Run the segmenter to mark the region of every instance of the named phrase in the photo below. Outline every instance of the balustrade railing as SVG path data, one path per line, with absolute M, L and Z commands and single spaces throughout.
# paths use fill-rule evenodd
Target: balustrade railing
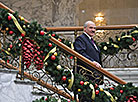
M 42 69 L 43 70 L 35 70 L 37 69 L 35 65 L 31 64 L 32 65 L 28 68 L 25 68 L 23 62 L 22 64 L 21 56 L 17 56 L 17 57 L 11 55 L 7 52 L 6 51 L 4 52 L 9 54 L 8 58 L 7 56 L 6 58 L 8 63 L 6 63 L 2 60 L 0 60 L 0 64 L 4 67 L 10 68 L 21 71 L 18 73 L 22 76 L 19 78 L 23 79 L 25 78 L 29 78 L 30 80 L 37 81 L 38 84 L 51 90 L 43 89 L 43 90 L 39 88 L 34 87 L 34 89 L 36 89 L 40 90 L 44 92 L 49 92 L 46 94 L 52 95 L 56 93 L 57 93 L 67 98 L 69 98 L 73 99 L 72 95 L 69 92 L 65 87 L 61 85 L 61 88 L 66 91 L 64 92 L 58 89 L 59 87 L 60 86 L 56 84 L 48 73 L 48 72 Z M 95 70 L 100 72 L 104 75 L 116 82 L 121 84 L 125 84 L 127 83 L 116 76 L 110 73 L 102 68 L 97 68 L 91 61 L 79 54 L 77 52 L 70 48 L 65 45 L 53 37 L 52 36 L 49 40 L 57 45 L 58 45 L 59 49 L 61 48 L 63 50 L 61 55 L 60 58 L 61 61 L 60 64 L 67 67 L 72 69 L 75 65 L 76 67 L 74 60 L 78 59 L 85 63 L 89 66 L 94 68 Z M 119 54 L 111 55 L 103 55 L 103 63 L 104 67 L 136 67 L 138 66 L 137 51 L 137 42 L 135 42 L 136 47 L 131 49 L 133 50 L 122 50 L 125 52 L 119 52 Z M 114 38 L 116 35 L 120 35 L 121 33 L 125 31 L 126 32 L 136 26 L 137 25 L 110 25 L 106 26 L 97 26 L 96 28 L 97 30 L 96 35 L 94 39 L 98 42 L 108 41 L 109 36 L 110 37 Z M 82 33 L 83 29 L 83 27 L 46 27 L 47 32 L 48 31 L 52 31 L 51 30 L 55 32 L 66 39 L 67 39 L 71 42 L 69 43 L 73 43 L 76 37 Z M 0 38 L 0 49 L 5 50 L 1 48 L 7 48 L 7 43 L 14 42 L 10 37 L 7 37 L 7 34 L 4 29 L 3 32 L 1 29 Z M 73 60 L 71 60 L 67 57 L 66 53 L 68 53 L 73 56 L 76 58 Z M 11 10 L 2 4 L 0 4 L 0 7 L 10 10 L 10 12 L 15 12 Z M 130 59 L 134 59 L 133 60 L 131 64 Z M 9 62 L 10 60 L 10 64 L 8 64 Z M 28 22 L 27 20 L 24 21 Z M 4 59 L 2 58 L 0 58 L 0 59 Z
M 138 52 L 138 43 L 137 41 L 131 46 L 129 47 L 132 49 L 125 49 L 121 51 L 119 51 L 119 53 L 112 55 L 108 55 L 102 54 L 102 58 L 103 66 L 106 68 L 124 68 L 128 67 L 126 68 L 132 67 L 130 68 L 134 67 L 132 68 L 138 67 L 138 58 L 137 60 Z M 94 35 L 94 39 L 99 45 L 102 42 L 109 42 L 109 39 L 110 37 L 115 40 L 116 38 L 114 37 L 118 36 L 122 36 L 120 35 L 125 32 L 126 33 L 136 26 L 136 25 L 107 25 L 109 26 L 96 27 L 97 30 L 95 36 Z M 48 31 L 51 30 L 55 31 L 60 36 L 66 39 L 67 39 L 72 43 L 74 42 L 75 38 L 81 34 L 82 34 L 83 30 L 83 27 L 67 27 L 69 28 L 63 27 L 48 27 L 47 29 Z

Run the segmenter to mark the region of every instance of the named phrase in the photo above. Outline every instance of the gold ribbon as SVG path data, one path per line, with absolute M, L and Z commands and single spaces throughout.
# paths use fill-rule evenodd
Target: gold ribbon
M 25 32 L 20 25 L 15 17 L 10 13 L 7 13 L 10 15 L 14 22 L 19 31 L 25 35 Z
M 95 90 L 92 84 L 89 85 L 89 86 L 92 90 L 92 95 L 91 97 L 94 101 L 95 97 Z
M 11 55 L 10 54 L 8 51 L 4 50 L 7 55 Z
M 72 69 L 69 69 L 69 68 L 65 66 L 65 68 L 69 70 L 70 71 L 71 75 L 71 81 L 68 86 L 68 89 L 72 89 L 71 88 L 74 82 L 74 75 L 71 70 Z
M 56 47 L 54 47 L 47 55 L 44 60 L 44 63 L 48 58 L 50 53 L 54 53 L 56 51 Z
M 116 102 L 112 95 L 107 91 L 104 90 L 104 91 L 108 97 L 109 96 L 110 96 L 110 100 L 113 102 Z
M 131 33 L 138 33 L 138 30 L 136 30 Z
M 128 38 L 133 36 L 129 35 L 126 35 L 121 37 L 124 38 L 128 37 Z
M 73 43 L 71 43 L 71 49 L 74 49 Z

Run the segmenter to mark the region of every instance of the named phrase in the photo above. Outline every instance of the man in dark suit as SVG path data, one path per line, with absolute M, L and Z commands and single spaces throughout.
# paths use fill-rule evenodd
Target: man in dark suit
M 100 49 L 98 47 L 94 42 L 92 37 L 95 35 L 96 27 L 95 23 L 91 21 L 86 21 L 88 22 L 85 22 L 84 26 L 84 30 L 83 34 L 76 38 L 74 44 L 74 50 L 78 52 L 79 53 L 93 62 L 97 67 L 101 67 L 102 65 L 100 53 Z M 97 71 L 96 71 L 92 68 L 91 68 L 85 64 L 83 63 L 78 59 L 77 61 L 77 65 L 81 66 L 79 67 L 77 67 L 77 72 L 83 75 L 85 75 L 83 76 L 87 78 L 86 79 L 90 80 L 95 83 L 99 84 L 103 84 L 103 78 L 102 74 Z M 88 69 L 87 71 L 84 69 Z

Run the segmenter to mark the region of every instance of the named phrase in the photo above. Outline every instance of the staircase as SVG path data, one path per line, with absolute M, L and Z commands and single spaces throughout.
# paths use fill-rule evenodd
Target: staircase
M 134 84 L 132 85 L 138 86 L 138 68 L 104 68 L 104 69 L 117 76 L 123 80 L 127 82 L 131 82 Z M 105 79 L 107 79 L 106 76 Z
M 25 79 L 26 80 L 21 80 L 16 78 L 16 76 L 19 71 L 11 69 L 1 68 L 0 69 L 0 102 L 32 102 L 34 100 L 38 98 L 40 98 L 45 95 L 40 95 L 32 94 L 34 85 L 36 85 L 36 82 Z

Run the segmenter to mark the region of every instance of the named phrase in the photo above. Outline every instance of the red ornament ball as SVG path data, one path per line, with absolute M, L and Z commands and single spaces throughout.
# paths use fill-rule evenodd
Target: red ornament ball
M 9 63 L 9 60 L 7 60 L 7 63 Z
M 80 81 L 80 85 L 84 85 L 84 82 L 82 81 Z
M 96 90 L 95 93 L 97 96 L 99 94 L 99 90 Z
M 70 56 L 70 59 L 73 59 L 73 56 Z
M 45 101 L 49 100 L 47 99 L 49 98 L 45 98 Z
M 12 48 L 13 46 L 11 43 L 9 47 Z
M 53 38 L 55 35 L 56 34 L 52 34 Z
M 26 35 L 22 33 L 21 32 L 21 36 L 24 37 Z
M 61 42 L 63 40 L 59 39 L 57 40 Z
M 113 86 L 112 88 L 111 86 L 110 90 L 114 90 Z
M 63 76 L 62 79 L 64 81 L 66 81 L 66 76 Z
M 22 42 L 22 40 L 23 39 L 19 38 L 19 41 Z
M 51 60 L 55 60 L 56 59 L 55 55 L 52 55 L 51 58 Z
M 123 93 L 123 90 L 120 90 L 120 93 Z
M 136 40 L 133 36 L 132 39 L 134 42 Z
M 49 43 L 48 46 L 51 47 L 52 47 L 52 43 Z
M 11 20 L 12 19 L 11 16 L 8 16 L 8 20 Z
M 44 35 L 44 31 L 40 31 L 40 35 Z
M 13 31 L 9 31 L 9 34 L 12 35 L 13 33 Z

